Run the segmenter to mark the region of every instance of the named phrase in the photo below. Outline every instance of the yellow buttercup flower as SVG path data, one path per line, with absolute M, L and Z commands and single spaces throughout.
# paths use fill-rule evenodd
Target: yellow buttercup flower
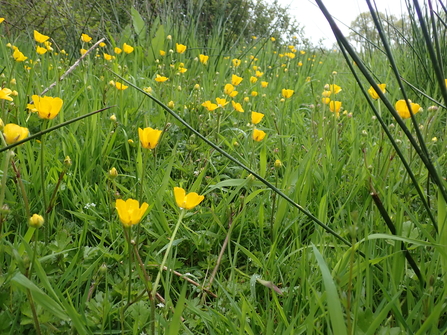
M 34 215 L 29 219 L 29 225 L 30 227 L 38 229 L 39 228 L 44 224 L 44 218 L 40 215 L 36 214 L 32 214 Z
M 268 87 L 268 84 L 270 84 L 266 81 L 261 81 L 261 87 L 264 88 Z
M 34 37 L 35 41 L 39 43 L 43 43 L 47 41 L 49 38 L 49 36 L 44 35 L 35 30 L 34 31 Z
M 235 110 L 242 113 L 243 111 L 244 113 L 244 109 L 243 109 L 241 104 L 239 103 L 235 103 L 237 102 L 232 101 L 232 105 Z
M 48 96 L 41 97 L 37 95 L 32 95 L 32 99 L 34 103 L 34 106 L 40 118 L 47 119 L 52 119 L 56 117 L 59 113 L 61 109 L 63 104 L 63 100 L 58 97 L 46 97 Z
M 232 63 L 234 67 L 236 67 L 240 66 L 241 62 L 241 61 L 240 59 L 236 59 L 236 58 L 232 60 Z
M 187 194 L 186 195 L 186 191 L 182 188 L 178 187 L 174 187 L 174 194 L 176 202 L 176 203 L 180 208 L 185 209 L 187 210 L 192 209 L 198 205 L 204 200 L 204 196 L 200 195 L 195 192 L 191 192 Z
M 256 77 L 258 77 L 258 78 L 262 76 L 264 73 L 257 70 L 255 73 Z
M 243 78 L 233 74 L 232 76 L 231 83 L 232 81 L 232 85 L 236 86 L 240 84 L 242 82 Z
M 284 98 L 288 98 L 292 97 L 293 93 L 294 95 L 294 90 L 288 89 L 282 89 L 282 95 Z
M 24 54 L 17 48 L 16 48 L 13 53 L 13 57 L 15 61 L 20 62 L 26 61 L 25 60 L 29 57 L 24 56 Z
M 122 53 L 122 49 L 118 47 L 116 47 L 115 46 L 114 51 L 116 54 L 121 54 Z
M 210 57 L 202 54 L 200 54 L 199 57 L 200 62 L 205 65 L 207 64 L 209 58 Z
M 258 92 L 254 91 L 252 91 L 251 94 L 251 96 L 255 97 L 258 96 Z
M 266 134 L 264 131 L 260 130 L 259 130 L 255 128 L 254 130 L 253 128 L 252 139 L 258 142 L 262 141 L 265 138 Z
M 229 102 L 226 101 L 226 99 L 220 98 L 216 98 L 216 101 L 219 107 L 223 107 L 229 103 Z
M 139 223 L 147 210 L 149 206 L 145 201 L 140 205 L 138 201 L 133 199 L 129 199 L 125 201 L 121 199 L 117 199 L 116 203 L 116 207 L 118 214 L 120 220 L 124 227 L 128 228 Z
M 89 35 L 85 34 L 83 34 L 82 33 L 81 38 L 82 41 L 87 43 L 91 41 L 92 39 Z
M 48 50 L 45 48 L 38 46 L 36 48 L 36 52 L 41 55 L 45 54 Z
M 2 23 L 5 19 L 6 18 L 0 17 L 0 23 Z
M 322 92 L 322 96 L 327 98 L 331 96 L 330 95 L 333 93 L 330 91 L 326 90 Z
M 231 95 L 231 94 L 234 90 L 235 89 L 233 85 L 231 84 L 226 84 L 224 87 L 224 93 L 227 95 Z
M 142 129 L 140 128 L 138 129 L 140 142 L 142 147 L 148 149 L 154 149 L 157 145 L 159 141 L 162 132 L 161 130 L 153 129 L 149 127 Z
M 402 119 L 406 119 L 411 117 L 406 101 L 402 99 L 403 100 L 398 100 L 395 105 L 395 108 L 399 115 Z M 412 113 L 414 115 L 420 111 L 421 109 L 420 105 L 415 103 L 411 102 L 411 100 L 408 100 L 410 104 Z
M 111 55 L 106 53 L 103 53 L 103 56 L 105 60 L 109 61 L 113 60 L 114 56 Z
M 12 90 L 9 89 L 5 87 L 0 90 L 0 99 L 11 101 L 13 101 L 13 98 L 9 96 L 12 94 Z
M 207 108 L 208 111 L 213 111 L 220 107 L 216 104 L 215 104 L 208 100 L 203 103 L 202 104 L 203 107 Z
M 331 111 L 331 112 L 335 112 L 338 116 L 338 114 L 340 111 L 342 104 L 342 102 L 338 101 L 330 101 L 329 106 L 329 107 Z
M 87 53 L 87 50 L 83 48 L 81 48 L 80 51 L 81 55 L 83 55 Z
M 160 57 L 161 56 L 165 56 L 166 54 L 167 53 L 163 50 L 159 50 Z
M 155 80 L 157 82 L 164 82 L 168 80 L 170 78 L 164 77 L 166 76 L 161 76 L 157 74 Z
M 258 81 L 258 78 L 254 76 L 251 76 L 250 79 L 250 83 L 254 84 L 255 83 Z
M 334 84 L 330 84 L 332 85 L 329 85 L 329 91 L 331 91 L 331 93 L 336 94 L 337 94 L 343 89 L 339 86 Z
M 128 88 L 129 87 L 123 84 L 118 82 L 117 83 L 116 81 L 115 86 L 118 90 L 124 90 Z
M 10 123 L 5 125 L 3 129 L 3 133 L 5 140 L 8 145 L 13 144 L 24 139 L 29 136 L 29 132 L 28 128 L 22 127 L 16 124 Z
M 371 98 L 375 99 L 375 100 L 379 99 L 379 96 L 372 86 L 368 89 L 368 93 L 370 94 Z M 386 84 L 378 84 L 379 87 L 383 93 L 386 93 Z
M 263 119 L 264 115 L 264 114 L 253 111 L 251 113 L 251 123 L 253 124 L 257 124 Z
M 122 50 L 127 54 L 129 54 L 133 52 L 134 51 L 134 47 L 131 46 L 125 43 L 124 42 Z
M 330 104 L 328 103 L 332 100 L 328 97 L 323 97 L 322 100 L 323 104 Z
M 186 51 L 187 47 L 187 46 L 182 44 L 176 43 L 176 49 L 177 53 L 183 54 Z

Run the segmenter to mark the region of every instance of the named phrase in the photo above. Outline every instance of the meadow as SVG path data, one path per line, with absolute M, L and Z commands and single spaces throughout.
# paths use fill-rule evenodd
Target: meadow
M 203 42 L 192 29 L 185 32 L 171 23 L 145 24 L 138 11 L 132 9 L 132 22 L 119 34 L 91 35 L 87 30 L 77 37 L 80 48 L 73 48 L 35 29 L 13 36 L 7 33 L 8 17 L 0 23 L 0 125 L 2 129 L 0 153 L 0 334 L 413 334 L 442 334 L 447 332 L 446 279 L 447 268 L 445 103 L 447 99 L 445 67 L 445 6 L 423 12 L 415 2 L 408 5 L 413 35 L 402 44 L 388 44 L 381 19 L 371 11 L 382 42 L 367 53 L 352 48 L 332 22 L 340 46 L 327 50 L 304 43 L 300 36 L 283 37 L 257 36 L 228 48 L 216 33 Z

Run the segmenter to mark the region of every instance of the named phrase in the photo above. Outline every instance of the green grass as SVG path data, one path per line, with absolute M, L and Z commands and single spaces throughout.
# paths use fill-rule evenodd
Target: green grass
M 135 11 L 133 24 L 114 39 L 106 34 L 106 47 L 96 47 L 67 77 L 57 81 L 80 55 L 65 55 L 58 50 L 37 56 L 34 43 L 26 33 L 12 40 L 0 34 L 0 58 L 5 67 L 1 75 L 2 85 L 18 92 L 13 101 L 0 100 L 1 120 L 28 128 L 31 135 L 103 108 L 108 109 L 73 122 L 14 147 L 1 149 L 2 207 L 0 225 L 0 334 L 16 333 L 119 334 L 437 334 L 447 331 L 445 296 L 446 260 L 444 178 L 446 172 L 444 108 L 429 109 L 434 100 L 442 101 L 442 86 L 430 87 L 431 79 L 406 65 L 420 58 L 405 59 L 407 48 L 390 48 L 399 72 L 420 91 L 404 87 L 406 95 L 425 109 L 410 120 L 396 120 L 385 106 L 403 98 L 399 82 L 388 65 L 389 58 L 376 49 L 374 56 L 351 54 L 358 65 L 350 69 L 341 51 L 312 49 L 291 38 L 289 45 L 295 46 L 295 59 L 283 55 L 291 50 L 266 36 L 225 50 L 215 34 L 205 44 L 197 36 L 193 27 L 183 32 L 158 24 L 146 29 Z M 170 271 L 163 271 L 157 291 L 163 302 L 151 299 L 150 293 L 180 213 L 172 192 L 175 185 L 205 195 L 204 202 L 184 214 L 165 265 Z M 132 243 L 128 243 L 114 205 L 117 198 L 132 198 L 150 204 L 146 217 L 129 231 Z M 63 98 L 65 104 L 56 119 L 45 121 L 25 109 L 33 94 L 38 94 L 56 80 L 57 84 L 44 95 Z M 232 73 L 244 78 L 235 97 L 226 99 L 242 103 L 245 113 L 239 113 L 229 104 L 210 113 L 201 103 L 224 96 L 224 85 L 231 82 Z M 343 91 L 330 97 L 344 103 L 338 119 L 321 100 L 325 84 L 339 84 Z M 137 129 L 147 127 L 163 130 L 162 138 L 154 151 L 140 147 Z M 369 88 L 368 72 L 377 83 L 388 83 L 386 96 L 369 104 L 361 89 Z M 257 127 L 268 134 L 260 143 L 252 140 L 251 110 L 266 114 Z M 28 226 L 29 214 L 42 214 L 46 222 L 38 231 Z M 23 63 L 15 62 L 7 42 L 16 45 L 29 59 Z M 113 48 L 126 43 L 136 48 L 131 54 L 115 54 Z M 112 80 L 130 85 L 122 92 L 110 84 Z M 189 46 L 184 54 L 176 53 L 176 42 Z M 283 88 L 295 90 L 292 98 L 282 98 Z M 211 56 L 205 66 L 197 59 L 200 53 Z M 264 72 L 257 82 L 249 82 L 256 70 Z M 166 83 L 155 82 L 156 73 L 170 78 Z M 436 77 L 436 67 L 427 62 L 429 76 Z M 111 61 L 103 59 L 103 51 L 117 57 Z M 401 125 L 416 139 L 411 144 Z M 232 58 L 242 59 L 239 67 L 232 66 Z M 108 175 L 113 166 L 118 172 L 116 179 Z M 261 81 L 268 81 L 268 88 L 261 87 Z M 68 155 L 72 164 L 63 163 Z

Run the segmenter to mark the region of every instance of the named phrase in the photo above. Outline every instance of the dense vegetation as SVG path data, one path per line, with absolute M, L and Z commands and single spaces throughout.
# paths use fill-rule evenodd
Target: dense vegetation
M 382 26 L 384 17 L 370 12 L 379 40 L 357 53 L 343 36 L 337 35 L 340 47 L 331 51 L 311 47 L 300 34 L 280 35 L 262 25 L 248 23 L 245 30 L 236 30 L 234 22 L 213 26 L 185 2 L 166 2 L 155 9 L 138 2 L 130 11 L 117 1 L 106 8 L 100 1 L 75 14 L 86 26 L 70 25 L 63 34 L 46 21 L 44 30 L 35 31 L 32 19 L 19 28 L 16 14 L 0 22 L 0 95 L 2 138 L 0 153 L 0 334 L 234 334 L 437 334 L 447 332 L 446 293 L 447 254 L 446 207 L 445 103 L 447 95 L 443 65 L 445 50 L 445 9 L 441 6 L 420 13 L 416 2 L 408 7 L 414 34 L 401 43 L 390 43 Z M 199 3 L 201 9 L 216 12 L 220 1 Z M 103 25 L 113 13 L 121 28 Z M 178 12 L 192 19 L 180 24 Z M 235 6 L 224 9 L 243 15 Z M 71 14 L 73 8 L 58 6 Z

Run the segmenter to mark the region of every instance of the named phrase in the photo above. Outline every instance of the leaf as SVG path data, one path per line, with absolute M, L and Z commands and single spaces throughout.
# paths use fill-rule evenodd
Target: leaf
M 327 295 L 327 307 L 329 311 L 329 315 L 332 326 L 333 333 L 339 335 L 348 335 L 347 330 L 344 319 L 340 300 L 338 294 L 334 281 L 331 275 L 330 271 L 321 254 L 315 246 L 316 245 L 312 244 L 313 250 L 322 274 L 323 280 Z
M 145 39 L 146 31 L 146 25 L 143 19 L 139 13 L 136 9 L 132 7 L 131 9 L 131 13 L 133 24 L 134 30 L 138 37 L 143 40 Z

